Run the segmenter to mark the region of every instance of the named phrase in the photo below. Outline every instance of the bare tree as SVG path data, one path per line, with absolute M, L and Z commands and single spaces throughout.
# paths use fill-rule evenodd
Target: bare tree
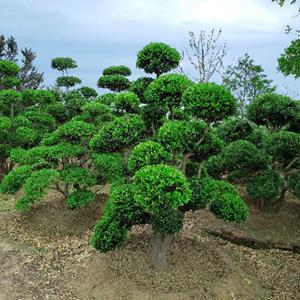
M 193 66 L 197 73 L 197 78 L 191 78 L 198 82 L 208 82 L 215 73 L 220 73 L 223 68 L 223 59 L 227 54 L 227 47 L 226 43 L 222 44 L 219 43 L 219 39 L 222 32 L 220 29 L 216 34 L 214 29 L 213 29 L 207 34 L 205 30 L 201 30 L 197 36 L 193 31 L 189 31 L 189 46 L 185 48 L 182 52 L 182 58 L 181 62 L 179 66 L 179 72 L 186 75 L 186 73 L 183 69 L 182 64 L 186 57 L 188 62 Z

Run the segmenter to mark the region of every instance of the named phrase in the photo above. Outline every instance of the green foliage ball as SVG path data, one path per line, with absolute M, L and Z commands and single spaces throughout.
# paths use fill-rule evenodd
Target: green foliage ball
M 138 111 L 140 103 L 140 101 L 138 97 L 135 93 L 131 92 L 122 92 L 124 93 L 119 93 L 115 96 L 114 101 L 114 108 L 118 111 L 116 112 L 125 113 L 135 113 Z
M 73 87 L 78 84 L 82 84 L 80 83 L 82 82 L 80 78 L 72 76 L 62 76 L 57 78 L 56 82 L 59 87 L 64 87 L 68 88 Z
M 130 76 L 132 72 L 131 71 L 129 67 L 122 65 L 118 65 L 120 66 L 111 66 L 107 68 L 104 69 L 102 74 L 106 76 L 107 75 L 117 75 Z
M 135 146 L 130 155 L 128 161 L 128 168 L 132 175 L 138 170 L 148 165 L 155 165 L 165 163 L 170 161 L 170 155 L 164 148 L 161 144 L 153 141 L 145 141 L 147 142 L 142 142 Z
M 130 82 L 125 76 L 121 75 L 104 75 L 99 78 L 97 85 L 100 88 L 106 89 L 110 89 L 112 91 L 118 92 L 127 90 L 129 88 L 130 84 Z
M 189 114 L 197 118 L 199 118 L 209 122 L 220 120 L 228 116 L 233 115 L 236 111 L 237 105 L 237 101 L 228 89 L 223 86 L 218 85 L 214 83 L 199 83 L 191 86 L 185 90 L 182 97 L 182 101 L 183 105 Z
M 253 179 L 248 183 L 246 189 L 247 193 L 252 199 L 257 200 L 262 200 L 271 201 L 276 199 L 280 194 L 280 192 L 283 186 L 283 179 L 278 173 L 271 170 L 265 170 L 257 173 Z
M 137 60 L 136 64 L 137 68 L 142 69 L 147 73 L 153 73 L 157 76 L 170 71 L 178 66 L 181 58 L 179 52 L 175 49 L 166 44 L 157 42 L 152 42 L 144 47 L 143 49 L 138 52 L 137 56 Z
M 0 184 L 0 192 L 6 194 L 14 194 L 18 192 L 25 182 L 27 178 L 31 175 L 32 171 L 31 167 L 29 166 L 23 165 L 25 166 L 20 166 L 16 168 L 11 171 L 5 176 Z
M 249 212 L 248 206 L 246 204 L 240 197 L 241 196 L 230 193 L 225 193 L 220 197 L 218 201 L 213 202 L 210 208 L 213 213 L 218 217 L 224 220 L 229 221 L 238 222 L 242 222 L 246 220 Z
M 247 108 L 247 115 L 250 120 L 259 125 L 264 125 L 273 131 L 278 130 L 292 120 L 297 112 L 297 106 L 296 102 L 287 96 L 280 95 L 272 93 L 268 93 L 261 96 L 251 101 Z
M 148 212 L 159 213 L 166 205 L 175 209 L 189 202 L 191 194 L 188 182 L 184 176 L 180 171 L 173 167 L 161 164 L 159 165 L 147 166 L 141 169 L 136 172 L 133 179 L 134 187 L 134 197 L 136 202 Z

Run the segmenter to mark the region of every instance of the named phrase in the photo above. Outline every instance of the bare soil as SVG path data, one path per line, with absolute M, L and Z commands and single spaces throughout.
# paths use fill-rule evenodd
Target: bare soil
M 270 237 L 274 239 L 294 242 L 300 240 L 300 203 L 290 199 L 279 213 L 261 213 L 252 208 L 248 221 L 243 224 L 232 224 L 217 219 L 207 210 L 186 214 L 184 227 L 180 234 L 173 239 L 168 260 L 169 270 L 160 274 L 153 272 L 150 261 L 149 226 L 136 226 L 132 229 L 127 244 L 118 250 L 104 254 L 99 253 L 90 247 L 89 242 L 95 222 L 100 218 L 106 200 L 105 196 L 85 208 L 78 210 L 69 210 L 56 194 L 51 194 L 48 198 L 37 204 L 30 213 L 19 213 L 14 210 L 15 198 L 0 196 L 0 300 L 21 299 L 135 299 L 149 300 L 154 299 L 264 299 L 300 299 L 300 254 L 277 250 L 256 250 L 232 244 L 207 234 L 204 229 L 224 227 L 259 238 Z

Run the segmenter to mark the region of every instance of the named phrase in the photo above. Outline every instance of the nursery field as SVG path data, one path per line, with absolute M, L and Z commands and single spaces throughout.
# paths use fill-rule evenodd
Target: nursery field
M 91 248 L 89 243 L 94 225 L 101 215 L 106 200 L 105 196 L 81 210 L 68 210 L 60 196 L 55 193 L 51 193 L 30 212 L 20 213 L 15 211 L 13 197 L 1 196 L 0 215 L 0 299 L 177 299 L 299 299 L 300 289 L 300 259 L 299 254 L 288 251 L 272 249 L 254 249 L 228 242 L 207 233 L 206 229 L 220 229 L 225 227 L 245 235 L 263 239 L 271 238 L 279 242 L 300 242 L 300 203 L 290 198 L 279 213 L 262 213 L 253 208 L 247 221 L 242 224 L 228 223 L 216 218 L 209 211 L 203 210 L 186 214 L 183 229 L 173 240 L 168 260 L 169 264 L 168 270 L 162 273 L 154 273 L 152 269 L 147 225 L 133 227 L 126 245 L 115 251 L 102 254 Z

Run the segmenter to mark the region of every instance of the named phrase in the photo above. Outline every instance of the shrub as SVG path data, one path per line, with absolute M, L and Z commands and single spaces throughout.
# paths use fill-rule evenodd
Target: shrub
M 78 84 L 82 84 L 80 83 L 82 82 L 80 78 L 72 76 L 60 76 L 62 77 L 58 77 L 56 81 L 58 86 L 61 87 L 66 87 L 68 90 L 68 88 L 73 87 Z
M 220 218 L 227 221 L 231 221 L 238 222 L 245 221 L 248 215 L 248 208 L 244 201 L 240 198 L 240 196 L 230 193 L 224 193 L 218 200 L 218 201 L 213 202 L 210 208 L 213 213 Z
M 137 68 L 143 69 L 147 73 L 154 73 L 157 77 L 163 73 L 169 72 L 171 70 L 176 68 L 179 64 L 180 60 L 180 56 L 179 52 L 175 49 L 163 43 L 152 42 L 144 47 L 142 50 L 138 52 L 136 64 Z
M 100 88 L 109 89 L 116 92 L 124 91 L 128 89 L 130 85 L 130 81 L 125 77 L 121 75 L 104 75 L 99 78 L 97 86 Z
M 140 103 L 140 101 L 137 95 L 132 92 L 123 92 L 125 93 L 120 93 L 115 96 L 114 101 L 114 106 L 118 113 L 135 113 L 138 111 Z
M 111 66 L 107 68 L 104 69 L 102 74 L 106 76 L 107 75 L 118 75 L 129 76 L 131 75 L 131 71 L 129 67 L 122 65 L 118 65 L 120 66 Z
M 297 111 L 297 106 L 295 101 L 288 97 L 272 93 L 268 93 L 257 98 L 251 101 L 247 108 L 247 115 L 249 119 L 259 125 L 263 125 L 267 126 L 270 130 L 275 131 L 281 128 L 289 122 L 295 115 Z
M 14 62 L 9 60 L 0 60 L 0 77 L 4 77 L 17 76 L 20 71 L 20 67 Z
M 141 118 L 137 115 L 126 116 L 117 118 L 113 121 L 104 125 L 94 137 L 90 141 L 90 145 L 91 149 L 97 152 L 105 152 L 118 151 L 130 146 L 134 144 L 140 140 L 145 131 L 145 127 L 144 123 Z
M 189 181 L 192 192 L 191 200 L 187 204 L 184 209 L 196 211 L 197 210 L 206 208 L 210 204 L 217 201 L 221 198 L 223 194 L 228 193 L 235 195 L 239 195 L 238 194 L 234 186 L 224 181 L 218 180 L 213 179 L 205 176 L 206 177 L 193 177 L 189 179 Z
M 223 86 L 218 85 L 214 83 L 198 83 L 200 84 L 195 84 L 186 89 L 182 97 L 182 103 L 185 108 L 189 114 L 197 118 L 199 118 L 209 122 L 220 120 L 228 116 L 232 115 L 236 112 L 237 104 L 236 100 L 230 92 L 230 91 Z
M 169 234 L 173 235 L 177 233 L 182 229 L 183 225 L 183 220 L 184 214 L 181 212 L 171 208 L 167 206 L 166 208 L 161 210 L 159 213 L 154 215 L 152 220 L 152 224 L 154 231 L 159 232 L 163 234 Z
M 270 201 L 275 199 L 279 196 L 283 186 L 284 182 L 282 177 L 277 173 L 271 170 L 264 170 L 266 171 L 261 171 L 257 173 L 253 179 L 248 183 L 246 189 L 247 193 L 252 199 L 257 200 L 263 200 Z
M 175 120 L 173 121 L 169 121 L 164 123 L 159 129 L 156 135 L 157 141 L 164 145 L 167 150 L 172 151 L 176 151 L 181 153 L 194 151 L 197 147 L 196 143 L 202 137 L 204 133 L 205 123 L 202 121 L 187 121 Z
M 268 146 L 268 152 L 277 160 L 281 162 L 285 162 L 287 163 L 293 159 L 294 159 L 300 156 L 300 134 L 292 132 L 284 131 L 280 131 L 272 134 L 271 139 Z
M 75 165 L 70 165 L 66 167 L 60 172 L 60 177 L 63 182 L 67 184 L 75 185 L 76 184 L 84 188 L 90 187 L 96 184 L 96 176 L 91 171 L 79 166 Z
M 161 164 L 159 165 L 147 166 L 141 169 L 136 172 L 133 179 L 134 187 L 134 197 L 136 202 L 144 209 L 149 212 L 158 213 L 167 205 L 175 209 L 189 202 L 191 194 L 188 183 L 183 175 L 180 171 L 173 167 Z
M 110 154 L 97 154 L 93 156 L 92 163 L 98 175 L 96 180 L 100 183 L 111 183 L 118 180 L 123 177 L 126 173 L 126 167 L 123 156 L 121 154 L 117 153 L 114 153 Z
M 96 225 L 92 239 L 92 245 L 98 250 L 105 252 L 112 250 L 122 245 L 126 241 L 128 229 L 134 224 L 143 222 L 143 213 L 141 209 L 134 200 L 132 186 L 128 184 L 121 185 L 116 185 L 112 187 L 109 199 L 105 207 L 103 216 Z
M 95 89 L 92 88 L 87 86 L 83 86 L 79 88 L 78 91 L 83 97 L 89 100 L 90 100 L 98 96 L 98 94 Z
M 25 195 L 19 199 L 16 204 L 16 208 L 19 210 L 28 210 L 34 203 L 45 195 L 45 190 L 53 181 L 58 175 L 57 171 L 53 169 L 42 169 L 32 173 L 26 180 L 24 185 L 24 189 Z
M 1 193 L 10 194 L 14 194 L 18 192 L 18 191 L 23 185 L 28 177 L 32 174 L 32 170 L 30 166 L 23 165 L 25 166 L 21 166 L 14 169 L 5 176 L 0 184 L 0 191 Z
M 148 103 L 155 106 L 159 107 L 161 106 L 166 107 L 170 110 L 171 118 L 174 118 L 173 112 L 175 108 L 181 108 L 181 101 L 182 95 L 187 88 L 193 84 L 192 81 L 185 76 L 180 74 L 167 74 L 161 76 L 153 81 L 148 87 L 145 93 L 145 98 Z
M 170 155 L 164 148 L 161 144 L 156 142 L 150 141 L 145 141 L 147 142 L 142 142 L 135 146 L 130 155 L 128 161 L 128 167 L 129 171 L 133 174 L 138 170 L 148 165 L 155 165 L 163 163 L 170 161 Z

